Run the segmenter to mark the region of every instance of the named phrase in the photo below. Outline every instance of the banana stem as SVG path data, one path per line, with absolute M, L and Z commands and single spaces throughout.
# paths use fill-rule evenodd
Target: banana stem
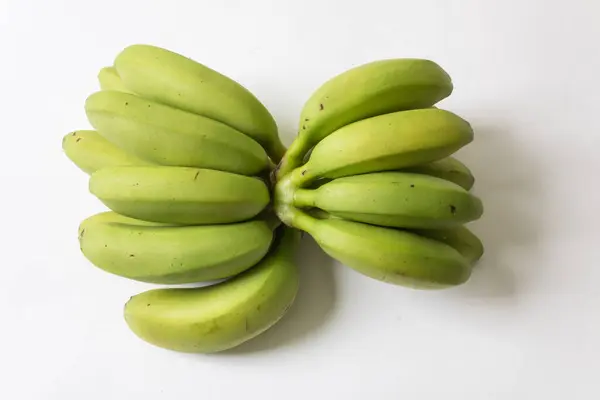
M 317 219 L 313 217 L 301 210 L 291 206 L 288 211 L 291 221 L 291 226 L 298 229 L 309 233 L 313 230 L 314 226 L 318 221 Z
M 304 160 L 304 157 L 311 148 L 310 142 L 303 136 L 297 136 L 295 140 L 294 140 L 281 160 L 276 171 L 277 180 L 280 180 L 296 168 L 302 165 Z
M 295 189 L 292 185 L 289 176 L 276 183 L 273 193 L 274 199 L 274 210 L 279 219 L 286 225 L 291 226 L 291 214 L 289 210 L 292 207 Z
M 315 205 L 315 191 L 308 189 L 297 189 L 294 194 L 293 203 L 295 207 L 303 208 L 314 207 Z

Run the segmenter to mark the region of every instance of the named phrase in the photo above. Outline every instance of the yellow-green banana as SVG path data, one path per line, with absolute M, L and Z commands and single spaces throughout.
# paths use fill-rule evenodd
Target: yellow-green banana
M 473 264 L 479 260 L 484 255 L 484 247 L 480 239 L 472 232 L 464 226 L 452 229 L 426 230 L 414 230 L 414 232 L 422 236 L 428 237 L 445 243 L 456 249 L 458 251 Z
M 301 113 L 297 137 L 290 147 L 280 166 L 279 175 L 281 177 L 300 165 L 305 154 L 315 145 L 333 132 L 351 123 L 375 116 L 405 110 L 427 108 L 452 94 L 453 86 L 450 76 L 435 62 L 423 59 L 387 59 L 360 65 L 334 77 L 322 85 L 306 102 Z M 371 132 L 373 140 L 377 140 L 379 132 Z
M 455 183 L 467 190 L 469 190 L 473 187 L 475 180 L 474 176 L 468 167 L 457 159 L 451 156 L 440 160 L 429 163 L 406 168 L 401 171 L 425 174 L 441 178 Z
M 459 285 L 467 281 L 471 273 L 471 266 L 468 260 L 452 247 L 440 241 L 424 237 L 408 231 L 377 226 L 335 218 L 327 219 L 316 219 L 298 210 L 292 210 L 291 225 L 310 234 L 327 254 L 349 267 L 367 276 L 381 281 L 413 288 L 426 289 L 442 288 Z
M 365 173 L 400 169 L 439 160 L 452 154 L 473 140 L 473 131 L 469 123 L 453 113 L 439 109 L 420 109 L 387 114 L 363 120 L 346 126 L 329 135 L 315 146 L 307 163 L 291 172 L 291 181 L 298 186 L 303 186 L 318 178 L 334 178 Z
M 454 183 L 462 187 L 466 190 L 469 190 L 473 187 L 475 180 L 474 176 L 468 167 L 456 158 L 450 156 L 440 160 L 401 169 L 397 172 L 406 172 L 423 174 L 440 178 Z M 311 188 L 316 188 L 332 180 L 330 179 L 323 178 L 314 181 L 306 187 Z M 308 158 L 304 161 L 304 162 L 308 161 Z
M 269 221 L 259 219 L 239 223 L 218 225 L 179 226 L 135 220 L 112 212 L 105 212 L 88 218 L 81 223 L 79 229 L 79 239 L 81 250 L 87 259 L 99 268 L 116 275 L 144 282 L 167 284 L 181 284 L 216 280 L 233 276 L 255 265 L 268 251 L 273 237 L 272 226 Z
M 91 174 L 100 169 L 110 167 L 119 166 L 142 165 L 151 165 L 151 163 L 125 151 L 113 144 L 93 130 L 78 130 L 70 133 L 64 136 L 62 143 L 63 150 L 69 159 L 80 169 L 88 174 Z
M 178 224 L 216 224 L 236 222 L 251 219 L 260 213 L 269 204 L 269 191 L 264 181 L 257 178 L 222 171 L 184 167 L 162 166 L 143 166 L 139 167 L 119 167 L 103 169 L 93 174 L 89 182 L 90 192 L 100 199 L 110 209 L 120 214 L 141 220 Z
M 222 122 L 248 135 L 264 146 L 271 158 L 277 163 L 286 151 L 279 138 L 276 123 L 266 107 L 248 90 L 237 82 L 210 68 L 184 56 L 156 46 L 138 44 L 127 47 L 117 56 L 114 64 L 117 71 L 126 86 L 143 97 Z
M 99 80 L 101 90 L 111 90 L 124 92 L 131 93 L 131 91 L 124 85 L 115 68 L 113 67 L 102 67 L 98 74 L 98 82 Z
M 435 229 L 453 227 L 478 219 L 482 215 L 483 209 L 481 200 L 458 185 L 443 179 L 422 174 L 398 172 L 381 172 L 358 175 L 335 179 L 315 189 L 298 189 L 294 194 L 294 206 L 302 208 L 316 207 L 341 218 L 383 226 L 409 228 Z
M 285 232 L 270 254 L 254 267 L 231 279 L 212 286 L 196 288 L 176 288 L 150 290 L 132 297 L 125 305 L 124 316 L 129 328 L 142 340 L 159 347 L 175 351 L 195 353 L 214 353 L 235 347 L 255 337 L 271 327 L 279 321 L 294 302 L 299 286 L 298 271 L 293 259 L 295 247 L 300 232 L 284 227 Z
M 85 105 L 86 114 L 93 127 L 103 136 L 118 146 L 131 153 L 155 163 L 166 165 L 184 166 L 215 169 L 247 175 L 254 175 L 268 168 L 268 157 L 264 150 L 256 141 L 223 123 L 130 94 L 116 91 L 100 91 L 89 96 Z

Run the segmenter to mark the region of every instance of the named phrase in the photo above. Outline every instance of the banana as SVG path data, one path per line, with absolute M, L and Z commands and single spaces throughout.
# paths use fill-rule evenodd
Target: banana
M 451 156 L 440 160 L 429 163 L 406 168 L 401 171 L 425 174 L 441 178 L 457 184 L 464 188 L 466 190 L 470 190 L 474 185 L 475 180 L 474 176 L 468 167 L 457 159 Z
M 278 162 L 286 150 L 279 138 L 276 122 L 265 106 L 247 89 L 235 81 L 210 68 L 184 56 L 156 46 L 137 44 L 125 48 L 116 58 L 114 64 L 117 71 L 126 86 L 143 97 L 222 122 L 251 137 L 263 146 L 274 161 Z
M 420 109 L 387 114 L 363 120 L 346 126 L 329 135 L 315 146 L 307 163 L 291 172 L 291 181 L 298 186 L 303 186 L 318 178 L 334 178 L 365 173 L 401 169 L 439 160 L 452 154 L 473 140 L 473 131 L 469 123 L 451 112 L 438 109 Z
M 102 169 L 91 176 L 89 183 L 89 191 L 101 200 L 108 208 L 120 214 L 142 220 L 178 224 L 217 224 L 237 222 L 250 219 L 259 214 L 269 204 L 269 191 L 265 183 L 260 179 L 216 170 L 166 166 L 142 166 L 140 167 L 121 167 Z
M 462 187 L 466 190 L 470 190 L 474 186 L 475 180 L 474 176 L 468 167 L 456 158 L 450 156 L 440 160 L 401 169 L 397 172 L 406 172 L 423 174 L 440 178 L 454 183 Z M 308 187 L 314 189 L 332 180 L 323 178 L 312 182 Z M 304 164 L 308 159 L 308 158 L 303 162 Z
M 462 284 L 470 278 L 471 266 L 468 260 L 452 247 L 440 241 L 435 240 L 404 230 L 380 227 L 336 218 L 326 219 L 316 219 L 295 208 L 292 212 L 291 225 L 310 234 L 324 251 L 333 258 L 362 274 L 383 282 L 419 289 L 439 289 Z
M 101 90 L 110 90 L 124 92 L 128 93 L 132 93 L 123 83 L 116 70 L 114 67 L 102 67 L 98 74 L 98 80 L 100 84 Z
M 100 169 L 104 168 L 117 166 L 142 165 L 151 165 L 150 162 L 137 157 L 121 149 L 113 144 L 93 130 L 80 130 L 69 133 L 63 137 L 62 146 L 63 150 L 68 158 L 80 169 L 86 173 L 91 174 Z
M 158 164 L 215 169 L 246 175 L 255 175 L 268 168 L 268 156 L 257 142 L 240 132 L 220 122 L 130 94 L 116 91 L 101 91 L 93 94 L 87 98 L 85 108 L 88 119 L 94 128 L 103 136 L 116 145 L 133 154 Z
M 298 271 L 293 259 L 294 253 L 299 237 L 299 232 L 285 227 L 285 233 L 268 256 L 255 266 L 230 280 L 207 287 L 155 289 L 134 296 L 125 304 L 124 317 L 129 327 L 136 336 L 149 343 L 159 347 L 175 351 L 195 353 L 214 353 L 235 347 L 257 336 L 277 323 L 285 314 L 296 298 L 299 285 Z
M 258 219 L 240 223 L 220 225 L 180 226 L 136 220 L 113 212 L 104 212 L 88 218 L 79 225 L 79 239 L 81 251 L 90 262 L 100 269 L 116 275 L 143 282 L 165 284 L 182 284 L 216 280 L 233 276 L 253 266 L 265 256 L 271 244 L 274 226 L 268 221 Z
M 484 247 L 480 239 L 472 232 L 464 226 L 452 229 L 428 230 L 414 230 L 412 231 L 422 236 L 437 240 L 445 243 L 454 248 L 473 264 L 477 262 L 484 254 Z
M 338 178 L 315 189 L 299 189 L 295 191 L 293 205 L 300 208 L 317 207 L 335 216 L 350 220 L 376 225 L 403 228 L 412 228 L 435 229 L 454 227 L 480 218 L 483 212 L 483 208 L 481 200 L 458 185 L 440 178 L 419 174 L 399 172 L 381 172 Z
M 279 177 L 284 176 L 300 165 L 305 154 L 314 146 L 330 134 L 346 125 L 379 115 L 405 110 L 426 108 L 451 95 L 453 88 L 451 77 L 435 62 L 423 59 L 387 59 L 364 64 L 346 71 L 332 78 L 315 91 L 302 108 L 298 130 L 298 135 L 290 147 L 280 166 Z M 370 132 L 376 136 L 381 132 Z

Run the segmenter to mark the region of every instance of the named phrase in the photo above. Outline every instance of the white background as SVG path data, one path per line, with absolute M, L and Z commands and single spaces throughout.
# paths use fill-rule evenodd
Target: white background
M 1 0 L 0 5 L 0 203 L 2 207 L 0 295 L 0 399 L 174 399 L 178 398 L 227 399 L 600 399 L 600 188 L 600 49 L 600 3 L 596 0 L 435 0 L 353 1 L 159 1 Z M 137 339 L 122 321 L 122 307 L 129 297 L 151 286 L 108 275 L 90 265 L 78 251 L 77 228 L 80 220 L 104 208 L 87 192 L 87 178 L 62 153 L 61 138 L 71 130 L 88 128 L 83 109 L 84 98 L 97 89 L 96 73 L 124 47 L 141 41 L 179 51 L 237 80 L 254 92 L 275 115 L 286 144 L 291 143 L 302 104 L 322 82 L 350 67 L 385 57 L 422 57 L 434 59 L 452 75 L 456 92 L 441 105 L 470 120 L 476 131 L 476 140 L 459 154 L 477 176 L 476 193 L 485 201 L 486 215 L 471 227 L 484 241 L 487 250 L 471 280 L 462 287 L 439 292 L 420 292 L 375 282 L 327 259 L 309 239 L 301 249 L 302 287 L 297 302 L 284 320 L 270 331 L 235 350 L 217 356 L 186 355 L 155 348 Z

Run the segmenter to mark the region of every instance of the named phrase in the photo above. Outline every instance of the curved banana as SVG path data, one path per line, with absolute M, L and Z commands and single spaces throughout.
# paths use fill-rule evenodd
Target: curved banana
M 458 184 L 466 190 L 470 190 L 474 185 L 475 180 L 474 176 L 468 167 L 456 158 L 450 156 L 440 160 L 425 164 L 418 165 L 411 167 L 405 168 L 401 171 L 424 174 L 437 177 Z
M 264 105 L 247 89 L 235 81 L 210 68 L 184 56 L 156 46 L 137 44 L 125 48 L 116 58 L 114 65 L 125 85 L 140 95 L 149 99 L 210 118 L 228 125 L 246 134 L 264 146 L 271 158 L 277 163 L 286 151 L 280 140 L 275 120 Z
M 443 159 L 424 164 L 416 165 L 412 167 L 403 168 L 397 171 L 423 174 L 440 178 L 454 183 L 462 187 L 466 190 L 470 190 L 474 186 L 475 180 L 474 176 L 468 167 L 456 158 L 450 156 Z M 306 187 L 314 189 L 334 179 L 323 178 L 312 182 Z M 303 163 L 308 161 L 309 152 L 306 159 Z
M 91 174 L 100 169 L 110 167 L 118 166 L 141 165 L 151 165 L 151 163 L 125 151 L 110 142 L 95 131 L 91 130 L 80 130 L 69 133 L 63 137 L 62 146 L 63 150 L 67 156 L 76 166 L 87 174 Z
M 87 259 L 98 268 L 116 275 L 143 282 L 166 284 L 181 284 L 216 280 L 233 276 L 251 267 L 264 257 L 270 247 L 273 236 L 271 222 L 259 219 L 240 223 L 220 225 L 179 226 L 142 221 L 126 217 L 113 212 L 105 212 L 88 218 L 81 223 L 79 229 L 79 240 L 81 250 Z
M 124 316 L 129 327 L 139 338 L 158 347 L 182 352 L 205 353 L 214 353 L 235 347 L 257 336 L 277 323 L 285 314 L 294 301 L 299 287 L 298 271 L 293 259 L 295 249 L 299 236 L 299 232 L 285 227 L 283 237 L 266 258 L 249 270 L 227 281 L 210 286 L 197 288 L 159 289 L 151 290 L 132 297 L 125 305 Z
M 451 112 L 438 109 L 420 109 L 387 114 L 360 121 L 346 126 L 329 135 L 315 146 L 307 163 L 291 172 L 291 180 L 297 186 L 303 186 L 318 178 L 334 178 L 365 173 L 400 169 L 439 160 L 452 154 L 473 140 L 473 131 L 469 123 Z
M 480 218 L 483 212 L 483 206 L 481 200 L 458 185 L 440 178 L 421 174 L 398 172 L 381 172 L 338 178 L 315 189 L 298 189 L 294 194 L 294 206 L 302 208 L 316 207 L 341 218 L 375 225 L 404 228 L 438 229 L 457 226 Z
M 424 237 L 408 231 L 382 227 L 334 218 L 318 220 L 296 209 L 291 225 L 304 231 L 312 236 L 323 250 L 333 258 L 364 275 L 384 282 L 419 289 L 436 289 L 459 285 L 467 281 L 471 273 L 471 267 L 468 260 L 452 247 L 442 242 Z
M 86 100 L 85 108 L 88 119 L 94 128 L 103 136 L 118 146 L 131 153 L 159 164 L 214 169 L 248 175 L 255 175 L 268 168 L 268 157 L 264 150 L 256 141 L 236 130 L 215 120 L 157 103 L 131 94 L 114 91 L 101 91 L 93 94 Z
M 454 89 L 450 76 L 435 62 L 423 59 L 387 59 L 364 64 L 349 70 L 332 78 L 315 91 L 305 104 L 301 113 L 297 137 L 289 148 L 279 170 L 280 177 L 284 176 L 300 165 L 304 156 L 311 148 L 330 134 L 348 124 L 379 115 L 405 110 L 427 108 L 449 96 Z M 380 132 L 373 132 L 375 138 Z
M 129 93 L 132 93 L 123 83 L 116 70 L 114 67 L 103 67 L 99 72 L 97 77 L 100 85 L 101 90 L 111 90 Z
M 178 224 L 216 224 L 237 222 L 250 219 L 259 214 L 269 203 L 269 190 L 264 182 L 257 178 L 215 170 L 184 167 L 160 166 L 144 166 L 140 167 L 121 167 L 102 169 L 91 176 L 88 189 L 109 208 L 117 213 L 142 220 Z
M 477 262 L 484 254 L 484 247 L 480 239 L 472 232 L 464 226 L 452 229 L 426 230 L 414 230 L 412 231 L 422 236 L 437 240 L 445 243 L 456 249 L 459 252 L 473 264 Z

